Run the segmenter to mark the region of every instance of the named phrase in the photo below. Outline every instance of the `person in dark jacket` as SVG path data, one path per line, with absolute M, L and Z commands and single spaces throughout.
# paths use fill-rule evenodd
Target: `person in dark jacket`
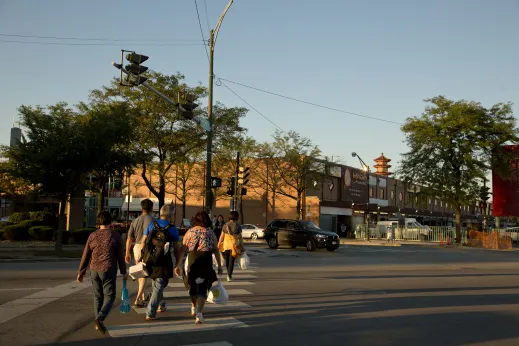
M 117 265 L 125 281 L 128 276 L 125 261 L 124 250 L 121 236 L 118 231 L 111 230 L 109 226 L 112 220 L 110 213 L 105 211 L 98 213 L 97 218 L 98 230 L 90 234 L 84 249 L 83 255 L 81 260 L 77 277 L 77 282 L 82 282 L 88 266 L 90 266 L 90 273 L 94 295 L 94 324 L 96 329 L 105 335 L 106 329 L 104 325 L 104 321 L 111 309 L 116 297 L 116 287 Z
M 223 215 L 218 215 L 218 216 L 215 223 L 214 224 L 213 230 L 217 239 L 219 239 L 223 228 L 225 224 L 224 218 Z

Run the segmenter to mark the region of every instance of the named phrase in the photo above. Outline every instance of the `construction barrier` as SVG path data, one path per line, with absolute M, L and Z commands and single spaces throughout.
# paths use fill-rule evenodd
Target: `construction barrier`
M 467 245 L 473 247 L 477 247 L 481 248 L 492 249 L 505 250 L 512 249 L 512 239 L 510 234 L 506 232 L 494 231 L 489 232 L 469 231 L 469 239 Z

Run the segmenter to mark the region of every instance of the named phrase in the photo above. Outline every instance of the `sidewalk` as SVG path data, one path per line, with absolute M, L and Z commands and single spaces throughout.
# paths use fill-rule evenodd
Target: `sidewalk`
M 10 262 L 59 261 L 77 261 L 81 257 L 84 246 L 82 245 L 63 245 L 61 254 L 56 254 L 54 249 L 55 243 L 53 242 L 35 241 L 22 241 L 18 242 L 0 241 L 0 262 Z

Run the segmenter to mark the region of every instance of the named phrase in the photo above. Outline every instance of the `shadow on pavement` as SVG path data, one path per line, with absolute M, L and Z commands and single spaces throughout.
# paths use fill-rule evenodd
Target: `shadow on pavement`
M 254 305 L 254 301 L 248 301 L 252 308 L 244 310 L 208 312 L 206 318 L 219 317 L 233 317 L 249 325 L 249 328 L 243 328 L 174 334 L 145 335 L 138 337 L 110 339 L 101 336 L 92 331 L 92 339 L 82 341 L 60 343 L 64 345 L 126 345 L 150 345 L 154 344 L 185 345 L 208 342 L 226 341 L 235 346 L 284 345 L 315 345 L 329 343 L 346 345 L 440 345 L 445 346 L 487 342 L 509 344 L 519 344 L 519 312 L 512 305 L 519 305 L 519 296 L 515 294 L 498 294 L 450 295 L 452 291 L 475 288 L 419 290 L 387 290 L 391 294 L 379 295 L 350 295 L 340 292 L 329 294 L 286 295 L 267 300 L 260 305 Z M 160 321 L 186 321 L 185 313 L 174 313 Z M 448 293 L 444 295 L 426 296 L 413 296 L 413 293 L 432 292 Z M 477 288 L 477 290 L 518 289 L 514 286 Z M 401 293 L 408 294 L 405 298 L 393 296 Z

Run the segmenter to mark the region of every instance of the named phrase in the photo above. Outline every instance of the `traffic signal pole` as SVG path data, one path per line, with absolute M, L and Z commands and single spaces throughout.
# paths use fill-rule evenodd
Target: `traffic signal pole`
M 214 50 L 217 37 L 223 20 L 234 0 L 230 0 L 218 21 L 214 29 L 210 31 L 209 42 L 209 75 L 208 98 L 208 117 L 209 129 L 207 130 L 206 161 L 206 174 L 205 179 L 206 183 L 205 194 L 205 202 L 206 210 L 209 214 L 212 208 L 213 196 L 211 188 L 212 157 L 213 133 L 213 92 L 214 74 L 213 70 L 214 62 Z
M 209 75 L 208 98 L 208 112 L 209 131 L 207 131 L 206 160 L 206 172 L 205 181 L 206 179 L 205 188 L 205 204 L 207 212 L 210 213 L 212 208 L 212 203 L 213 195 L 211 187 L 212 165 L 212 152 L 213 130 L 213 118 L 212 114 L 213 104 L 213 89 L 214 75 L 213 71 L 214 53 L 214 30 L 211 29 L 209 39 Z

